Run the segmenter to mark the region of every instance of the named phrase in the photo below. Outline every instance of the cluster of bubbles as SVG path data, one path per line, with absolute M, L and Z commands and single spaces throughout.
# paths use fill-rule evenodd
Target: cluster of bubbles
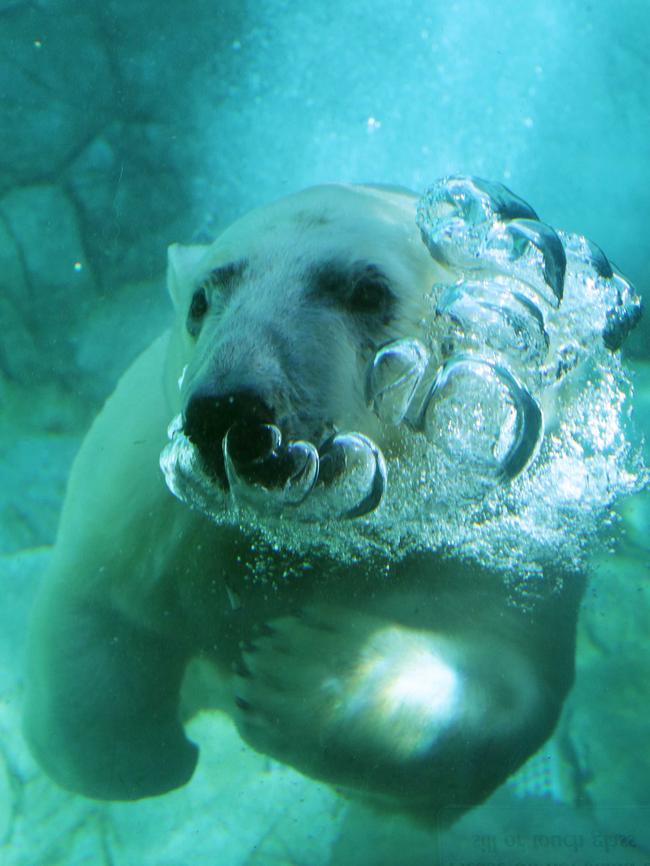
M 357 432 L 340 433 L 330 437 L 318 450 L 313 443 L 302 440 L 283 441 L 281 429 L 272 424 L 259 424 L 254 427 L 234 424 L 223 439 L 224 468 L 228 482 L 228 498 L 221 494 L 212 475 L 206 471 L 200 453 L 183 432 L 183 416 L 177 415 L 168 429 L 169 445 L 162 451 L 160 463 L 170 490 L 180 499 L 208 514 L 217 522 L 229 522 L 228 515 L 234 505 L 234 513 L 249 512 L 269 520 L 288 518 L 303 523 L 357 518 L 374 511 L 380 503 L 386 489 L 387 469 L 382 451 L 369 437 Z M 255 448 L 250 447 L 251 432 L 255 440 Z
M 532 578 L 540 577 L 561 557 L 563 570 L 581 567 L 585 546 L 616 497 L 641 487 L 646 474 L 626 427 L 631 386 L 616 351 L 640 316 L 641 304 L 631 284 L 614 269 L 600 248 L 582 236 L 562 233 L 541 222 L 534 210 L 502 185 L 470 177 L 446 177 L 430 187 L 417 204 L 417 225 L 429 253 L 453 278 L 433 286 L 423 301 L 425 313 L 415 332 L 380 348 L 372 361 L 367 380 L 367 398 L 384 429 L 399 428 L 399 447 L 387 462 L 378 446 L 361 432 L 340 432 L 319 448 L 302 441 L 283 443 L 280 429 L 264 424 L 264 447 L 252 456 L 239 452 L 233 430 L 224 439 L 225 467 L 230 487 L 229 502 L 216 494 L 214 481 L 202 469 L 199 455 L 183 434 L 180 418 L 174 420 L 161 462 L 170 489 L 183 500 L 211 515 L 218 522 L 246 522 L 273 545 L 300 553 L 317 548 L 345 563 L 379 554 L 391 561 L 418 550 L 441 551 L 474 559 L 485 567 Z M 278 466 L 285 483 L 266 484 L 263 479 L 278 476 Z

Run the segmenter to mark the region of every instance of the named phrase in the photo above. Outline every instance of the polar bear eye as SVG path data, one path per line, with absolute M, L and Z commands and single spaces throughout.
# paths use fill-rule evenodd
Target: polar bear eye
M 377 274 L 370 272 L 363 275 L 355 281 L 349 300 L 349 307 L 354 312 L 380 312 L 390 304 L 391 294 L 385 281 Z
M 196 337 L 200 330 L 201 323 L 208 309 L 208 300 L 205 287 L 201 286 L 193 293 L 187 319 L 187 329 L 191 336 Z
M 352 313 L 377 315 L 386 323 L 390 320 L 395 298 L 389 286 L 388 280 L 382 272 L 374 266 L 370 265 L 363 269 L 352 282 L 350 293 L 348 297 L 347 306 Z
M 390 322 L 397 299 L 391 288 L 387 276 L 376 266 L 367 262 L 359 262 L 350 269 L 338 263 L 330 263 L 315 270 L 312 280 L 311 293 L 319 299 L 328 301 L 356 316 L 367 317 L 385 324 Z

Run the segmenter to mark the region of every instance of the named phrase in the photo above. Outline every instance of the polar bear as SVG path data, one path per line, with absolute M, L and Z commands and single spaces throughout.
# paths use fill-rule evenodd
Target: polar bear
M 372 488 L 358 508 L 335 516 L 343 530 L 358 524 L 368 536 L 405 437 L 422 435 L 407 424 L 384 424 L 367 397 L 367 370 L 380 348 L 418 332 L 423 318 L 423 300 L 432 285 L 453 285 L 460 269 L 431 242 L 428 249 L 416 224 L 416 195 L 394 188 L 334 185 L 308 189 L 245 215 L 210 245 L 170 249 L 168 282 L 175 309 L 175 324 L 134 362 L 93 424 L 73 466 L 51 567 L 36 603 L 31 629 L 25 716 L 25 733 L 38 762 L 59 785 L 93 798 L 131 800 L 161 794 L 189 782 L 197 761 L 197 747 L 185 736 L 178 700 L 187 663 L 197 657 L 210 660 L 227 696 L 225 705 L 249 745 L 370 803 L 434 824 L 448 807 L 460 811 L 482 801 L 549 737 L 573 678 L 576 616 L 584 581 L 580 573 L 563 580 L 562 565 L 547 567 L 554 589 L 531 604 L 513 602 L 511 585 L 489 565 L 423 546 L 383 558 L 376 542 L 367 555 L 340 556 L 329 546 L 300 548 L 300 497 L 281 499 L 292 483 L 325 490 L 310 525 L 317 538 L 337 500 L 327 496 L 328 474 L 337 475 L 336 461 L 321 456 L 338 432 L 353 431 L 375 460 Z M 170 493 L 158 465 L 174 416 L 216 496 L 210 508 L 182 501 Z M 263 460 L 271 430 L 298 444 L 270 467 Z M 251 513 L 264 525 L 297 530 L 286 547 L 257 531 Z M 219 501 L 228 502 L 238 483 L 244 496 L 231 519 L 219 519 Z M 510 216 L 530 218 L 532 211 L 510 195 Z M 480 184 L 497 204 L 501 193 Z M 264 490 L 273 506 L 264 510 Z

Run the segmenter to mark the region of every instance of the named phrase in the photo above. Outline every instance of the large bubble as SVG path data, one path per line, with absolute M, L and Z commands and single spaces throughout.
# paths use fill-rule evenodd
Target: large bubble
M 435 183 L 418 202 L 417 220 L 424 245 L 455 279 L 431 286 L 422 302 L 426 313 L 416 332 L 380 348 L 368 370 L 367 397 L 382 427 L 380 441 L 392 443 L 385 454 L 361 431 L 342 431 L 318 448 L 311 442 L 283 442 L 281 431 L 268 424 L 257 438 L 265 444 L 252 456 L 238 446 L 234 428 L 224 440 L 224 455 L 231 491 L 226 495 L 204 470 L 198 455 L 176 418 L 160 462 L 172 493 L 221 524 L 240 526 L 301 561 L 316 553 L 346 563 L 380 559 L 390 563 L 422 550 L 469 559 L 508 576 L 525 596 L 553 590 L 549 575 L 580 570 L 602 523 L 608 521 L 616 498 L 641 488 L 649 480 L 630 423 L 632 387 L 617 350 L 640 316 L 640 302 L 632 287 L 611 265 L 602 251 L 584 237 L 558 232 L 540 222 L 532 208 L 501 185 L 474 178 L 450 177 Z

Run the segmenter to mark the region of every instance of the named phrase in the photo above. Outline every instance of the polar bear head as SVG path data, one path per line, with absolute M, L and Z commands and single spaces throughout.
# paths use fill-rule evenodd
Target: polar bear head
M 208 248 L 172 248 L 170 255 L 170 284 L 188 360 L 181 391 L 184 428 L 221 485 L 229 485 L 223 465 L 222 439 L 235 422 L 249 428 L 249 435 L 258 424 L 275 424 L 287 440 L 308 440 L 318 447 L 338 430 L 359 430 L 373 437 L 379 436 L 376 417 L 369 410 L 366 389 L 366 370 L 379 347 L 399 335 L 416 333 L 422 316 L 425 293 L 443 269 L 435 264 L 420 240 L 415 221 L 415 197 L 406 193 L 363 187 L 330 186 L 307 190 L 244 216 Z
M 588 242 L 577 236 L 558 235 L 534 220 L 536 213 L 502 187 L 462 181 L 461 216 L 454 209 L 456 179 L 442 181 L 443 195 L 435 244 L 427 244 L 416 218 L 417 196 L 394 188 L 337 185 L 312 188 L 251 212 L 231 226 L 212 245 L 170 248 L 168 283 L 177 313 L 169 364 L 176 415 L 161 463 L 172 492 L 219 523 L 252 528 L 272 544 L 302 552 L 308 547 L 325 548 L 328 555 L 352 562 L 378 551 L 390 560 L 417 551 L 454 551 L 493 568 L 542 575 L 544 563 L 561 556 L 578 561 L 603 507 L 638 482 L 625 466 L 631 450 L 623 433 L 604 449 L 595 424 L 621 430 L 621 407 L 629 386 L 618 359 L 601 339 L 610 280 L 598 259 L 600 275 L 609 284 L 593 324 L 580 314 L 588 303 L 597 308 L 581 256 Z M 508 327 L 522 311 L 532 330 L 511 329 L 524 377 L 538 388 L 534 402 L 540 434 L 533 468 L 504 484 L 480 477 L 455 448 L 458 430 L 492 436 L 481 391 L 505 392 L 503 429 L 516 429 L 522 419 L 510 411 L 520 389 L 514 377 L 502 372 L 490 321 Z M 390 424 L 378 414 L 368 391 L 369 371 L 382 348 L 406 340 L 426 348 L 427 370 L 449 377 L 449 334 L 469 345 L 470 357 L 459 362 L 449 411 L 437 414 L 434 441 L 411 423 Z M 511 255 L 524 257 L 549 242 L 569 260 L 563 298 L 557 288 L 538 310 L 526 295 L 525 279 L 512 291 Z M 471 221 L 489 215 L 501 242 L 513 239 L 499 209 L 509 207 L 522 226 L 499 274 L 470 254 L 455 264 L 438 252 L 450 233 L 457 232 L 464 249 L 478 238 Z M 463 309 L 458 303 L 458 285 L 461 300 L 481 301 L 471 309 L 488 312 L 482 335 L 461 332 Z M 547 289 L 549 257 L 531 260 Z M 471 298 L 467 290 L 477 266 L 483 267 L 478 296 Z M 566 373 L 566 346 L 579 346 L 579 361 Z M 593 434 L 593 440 L 577 453 L 576 440 Z M 482 205 L 491 194 L 497 210 Z M 553 435 L 544 438 L 542 417 Z

